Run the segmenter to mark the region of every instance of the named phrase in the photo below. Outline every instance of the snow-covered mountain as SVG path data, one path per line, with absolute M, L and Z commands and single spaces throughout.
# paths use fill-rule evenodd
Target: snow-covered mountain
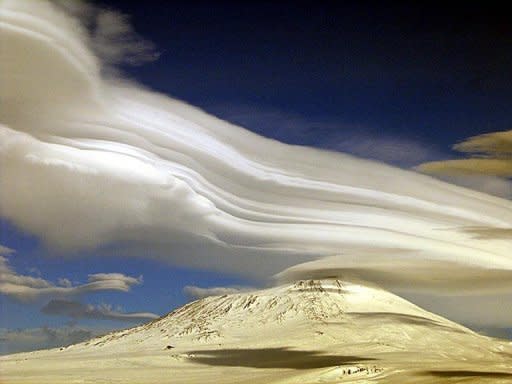
M 65 348 L 7 356 L 0 359 L 3 380 L 8 383 L 29 382 L 46 383 L 75 382 L 98 383 L 110 382 L 159 383 L 222 383 L 255 382 L 306 383 L 379 382 L 402 383 L 473 382 L 512 383 L 512 343 L 479 335 L 468 329 L 425 310 L 395 295 L 375 287 L 328 279 L 303 281 L 259 291 L 211 297 L 192 302 L 154 321 L 134 328 L 116 332 Z

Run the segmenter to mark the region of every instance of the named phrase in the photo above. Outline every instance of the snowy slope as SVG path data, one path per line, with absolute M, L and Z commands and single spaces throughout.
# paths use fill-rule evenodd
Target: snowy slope
M 96 343 L 112 345 L 124 338 L 129 345 L 160 343 L 164 340 L 175 340 L 186 339 L 186 342 L 204 342 L 214 339 L 227 339 L 238 336 L 243 338 L 248 336 L 248 330 L 258 328 L 260 333 L 278 328 L 289 329 L 300 324 L 307 324 L 311 326 L 319 326 L 342 321 L 363 321 L 366 317 L 390 316 L 394 314 L 400 319 L 421 319 L 428 324 L 434 324 L 470 334 L 470 330 L 424 310 L 401 298 L 381 289 L 335 280 L 310 280 L 254 292 L 210 297 L 190 303 L 153 322 L 126 331 L 114 333 L 99 339 Z
M 117 332 L 66 348 L 8 356 L 0 359 L 5 382 L 58 383 L 73 379 L 91 383 L 104 382 L 193 383 L 218 382 L 216 378 L 222 375 L 222 382 L 295 382 L 299 383 L 360 382 L 457 382 L 457 378 L 471 382 L 512 382 L 512 347 L 510 343 L 481 336 L 464 327 L 422 309 L 395 295 L 375 287 L 329 279 L 304 281 L 254 292 L 211 297 L 192 302 L 148 324 Z

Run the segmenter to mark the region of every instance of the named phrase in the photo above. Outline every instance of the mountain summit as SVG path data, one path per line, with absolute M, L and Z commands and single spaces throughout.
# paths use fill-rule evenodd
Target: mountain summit
M 65 348 L 1 357 L 3 379 L 8 383 L 36 382 L 41 383 L 71 382 L 75 379 L 90 383 L 110 382 L 157 383 L 204 383 L 211 382 L 234 383 L 339 383 L 350 382 L 373 383 L 457 383 L 512 383 L 512 343 L 482 336 L 462 326 L 427 311 L 391 293 L 375 287 L 332 279 L 319 280 L 303 280 L 290 284 L 258 291 L 210 297 L 192 302 L 154 321 L 134 328 L 116 332 Z

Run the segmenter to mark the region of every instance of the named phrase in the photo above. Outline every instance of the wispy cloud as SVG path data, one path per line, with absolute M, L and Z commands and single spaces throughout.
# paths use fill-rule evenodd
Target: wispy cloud
M 484 268 L 461 262 L 450 262 L 446 260 L 421 257 L 421 251 L 402 249 L 387 249 L 371 251 L 356 248 L 340 251 L 340 255 L 323 258 L 293 266 L 281 272 L 275 276 L 276 282 L 287 282 L 305 279 L 317 279 L 337 277 L 341 279 L 371 282 L 378 284 L 384 288 L 395 291 L 433 294 L 437 297 L 453 295 L 454 291 L 461 296 L 473 296 L 479 294 L 495 295 L 512 289 L 512 270 L 495 269 L 490 266 Z M 387 262 L 386 258 L 392 258 L 393 262 Z
M 463 229 L 468 233 L 471 234 L 475 237 L 481 239 L 487 239 L 491 240 L 492 239 L 503 240 L 512 239 L 512 228 L 509 227 L 505 228 L 501 228 L 497 227 L 493 228 L 483 227 L 467 227 Z
M 13 254 L 15 251 L 12 249 L 4 246 L 0 244 L 0 255 L 4 255 L 4 256 Z
M 440 177 L 446 180 L 491 194 L 512 199 L 512 131 L 494 132 L 469 138 L 453 146 L 454 150 L 462 152 L 469 156 L 463 159 L 432 161 L 417 166 L 420 171 Z
M 183 288 L 183 292 L 192 299 L 200 299 L 211 296 L 218 296 L 230 294 L 246 292 L 253 290 L 255 288 L 239 286 L 221 287 L 212 287 L 204 288 L 196 286 L 188 285 Z
M 72 283 L 69 279 L 65 278 L 59 278 L 57 282 L 59 286 L 65 287 L 67 288 L 72 287 Z
M 389 257 L 393 257 L 393 262 L 385 262 L 380 253 L 366 253 L 359 250 L 345 251 L 339 256 L 334 256 L 309 262 L 291 267 L 275 276 L 276 280 L 281 283 L 303 279 L 319 279 L 336 277 L 345 281 L 371 282 L 396 293 L 408 299 L 419 306 L 477 330 L 485 330 L 494 334 L 500 329 L 512 328 L 512 298 L 509 293 L 512 289 L 512 272 L 498 269 L 473 267 L 465 263 L 451 263 L 444 260 L 424 259 L 418 257 L 409 251 L 401 249 L 390 249 L 385 251 Z M 489 238 L 498 239 L 500 234 L 491 233 Z M 503 236 L 510 236 L 510 231 Z
M 454 146 L 455 150 L 472 154 L 478 154 L 478 158 L 452 160 L 447 158 L 454 157 L 448 151 L 444 151 L 434 144 L 411 138 L 404 135 L 391 135 L 378 128 L 362 124 L 344 123 L 333 117 L 314 118 L 267 107 L 246 105 L 218 104 L 208 109 L 220 117 L 241 125 L 268 137 L 293 144 L 308 145 L 351 154 L 363 158 L 375 160 L 403 168 L 416 168 L 424 172 L 433 174 L 450 183 L 512 200 L 512 181 L 504 177 L 511 172 L 512 135 L 502 132 L 475 137 Z
M 262 276 L 294 264 L 334 254 L 341 255 L 333 269 L 343 268 L 348 261 L 339 253 L 349 250 L 377 254 L 380 263 L 393 264 L 395 257 L 388 250 L 406 249 L 415 262 L 409 262 L 398 278 L 413 288 L 420 277 L 424 282 L 433 276 L 427 261 L 464 265 L 465 274 L 435 276 L 439 286 L 466 288 L 493 282 L 489 271 L 511 272 L 510 242 L 474 236 L 463 228 L 474 227 L 494 229 L 512 227 L 512 202 L 451 185 L 421 174 L 341 153 L 288 145 L 262 137 L 175 100 L 103 75 L 101 59 L 90 44 L 91 35 L 78 19 L 63 12 L 47 1 L 1 2 L 0 111 L 0 215 L 24 231 L 37 235 L 48 247 L 72 254 L 76 250 L 101 249 L 105 252 L 122 249 L 189 266 Z M 128 290 L 134 280 L 92 277 L 88 283 L 74 287 L 57 286 L 43 279 L 28 280 L 7 268 L 4 260 L 4 275 L 11 280 L 2 289 L 14 297 L 28 297 L 46 292 L 55 295 L 103 289 Z M 379 159 L 392 152 L 394 165 L 430 155 L 417 147 L 404 156 L 404 149 L 414 144 L 385 137 L 383 141 L 364 138 L 361 153 L 374 152 Z M 346 137 L 323 136 L 325 125 L 317 125 L 313 135 L 305 128 L 298 129 L 316 146 L 332 149 L 357 146 Z M 356 268 L 372 267 L 353 259 Z M 375 278 L 386 278 L 386 269 Z
M 47 315 L 66 316 L 75 320 L 80 319 L 112 320 L 134 322 L 140 322 L 155 319 L 160 316 L 156 314 L 147 312 L 125 312 L 120 309 L 121 308 L 115 309 L 109 304 L 101 304 L 96 306 L 89 304 L 85 304 L 75 301 L 54 299 L 41 308 L 41 312 Z
M 137 285 L 142 283 L 142 276 L 137 278 L 118 273 L 107 273 L 89 274 L 87 283 L 73 286 L 69 280 L 64 278 L 59 279 L 59 286 L 43 278 L 19 274 L 9 266 L 8 258 L 0 255 L 0 293 L 14 299 L 26 302 L 32 301 L 43 298 L 54 297 L 66 297 L 79 295 L 92 292 L 103 291 L 117 291 L 126 292 L 130 290 L 132 286 Z M 11 249 L 6 253 L 4 248 L 4 254 L 14 253 Z
M 79 20 L 78 31 L 82 26 L 86 28 L 87 32 L 83 31 L 82 36 L 90 48 L 100 60 L 103 66 L 108 65 L 110 70 L 113 66 L 119 64 L 138 65 L 155 60 L 159 57 L 159 53 L 153 43 L 143 38 L 134 31 L 130 22 L 129 16 L 119 12 L 110 8 L 104 8 L 85 1 L 62 1 L 58 0 L 53 3 L 65 11 L 68 14 Z
M 222 118 L 250 129 L 260 134 L 286 143 L 311 146 L 347 153 L 360 157 L 379 161 L 405 168 L 412 167 L 424 162 L 449 156 L 431 143 L 421 141 L 401 135 L 390 135 L 377 127 L 340 121 L 339 117 L 318 117 L 302 115 L 268 107 L 253 105 L 218 104 L 209 107 L 208 110 Z
M 492 195 L 507 199 L 512 200 L 512 180 L 491 175 L 479 174 L 454 174 L 446 175 L 434 173 L 434 175 L 442 180 L 468 188 L 483 192 Z

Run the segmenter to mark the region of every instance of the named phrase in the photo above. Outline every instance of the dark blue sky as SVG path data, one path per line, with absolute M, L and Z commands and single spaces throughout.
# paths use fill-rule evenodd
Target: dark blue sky
M 220 116 L 237 120 L 233 108 L 250 106 L 256 121 L 252 125 L 249 118 L 238 122 L 267 136 L 276 136 L 276 130 L 269 121 L 263 128 L 256 111 L 274 111 L 301 116 L 308 121 L 335 121 L 369 131 L 410 138 L 447 149 L 454 143 L 466 137 L 484 132 L 509 129 L 512 124 L 509 109 L 512 98 L 512 28 L 503 9 L 493 9 L 492 5 L 451 9 L 443 5 L 397 5 L 357 2 L 309 2 L 298 6 L 291 2 L 215 2 L 175 2 L 155 1 L 145 2 L 99 2 L 114 7 L 131 16 L 136 32 L 154 43 L 161 54 L 160 60 L 138 67 L 125 69 L 132 77 L 151 87 L 206 109 Z M 294 143 L 315 144 L 315 138 L 297 138 L 292 129 L 277 138 Z M 344 128 L 332 127 L 325 135 Z

